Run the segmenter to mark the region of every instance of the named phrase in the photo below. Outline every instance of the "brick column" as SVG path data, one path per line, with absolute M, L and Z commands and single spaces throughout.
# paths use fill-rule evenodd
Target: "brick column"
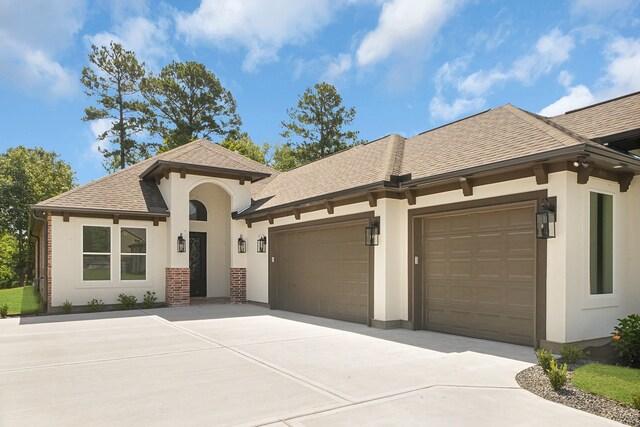
M 174 268 L 170 267 L 166 268 L 165 287 L 165 301 L 168 306 L 190 306 L 190 268 Z
M 47 311 L 52 305 L 51 299 L 52 297 L 52 232 L 52 218 L 50 212 L 46 218 L 46 243 L 47 247 L 46 254 L 47 254 L 46 261 L 46 291 Z
M 230 268 L 230 303 L 246 303 L 246 268 Z

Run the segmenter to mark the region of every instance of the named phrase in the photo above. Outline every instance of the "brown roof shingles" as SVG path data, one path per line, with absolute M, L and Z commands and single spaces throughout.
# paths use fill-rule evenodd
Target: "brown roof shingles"
M 581 135 L 586 138 L 593 139 L 621 133 L 639 128 L 640 114 L 640 92 L 636 92 L 628 95 L 607 101 L 591 106 L 585 108 L 572 111 L 550 118 L 554 122 Z

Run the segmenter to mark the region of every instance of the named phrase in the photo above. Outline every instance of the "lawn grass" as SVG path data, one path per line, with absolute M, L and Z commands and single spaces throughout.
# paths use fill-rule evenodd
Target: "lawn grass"
M 584 391 L 603 396 L 623 403 L 632 404 L 632 395 L 640 393 L 640 369 L 610 365 L 596 363 L 592 363 L 576 369 L 572 375 L 571 381 L 574 386 Z
M 33 286 L 4 289 L 0 289 L 0 306 L 6 304 L 9 308 L 8 314 L 26 314 L 39 312 L 41 307 L 40 300 L 40 296 Z

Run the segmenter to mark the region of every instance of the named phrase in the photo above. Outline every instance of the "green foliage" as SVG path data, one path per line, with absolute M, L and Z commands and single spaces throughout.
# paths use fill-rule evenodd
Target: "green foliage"
M 301 165 L 301 164 L 298 158 L 296 150 L 290 144 L 286 143 L 275 147 L 271 158 L 270 165 L 273 168 L 279 171 L 287 171 L 295 168 Z
M 101 300 L 95 299 L 93 299 L 87 303 L 87 309 L 86 307 L 87 312 L 99 312 L 103 311 L 104 307 L 104 302 L 100 299 Z
M 241 132 L 243 133 L 229 135 L 221 142 L 221 146 L 251 159 L 259 163 L 266 164 L 266 157 L 269 150 L 269 146 L 266 142 L 261 146 L 256 145 L 250 138 L 246 132 Z
M 553 355 L 548 351 L 541 348 L 535 351 L 535 353 L 539 364 L 543 369 L 546 373 L 550 370 L 551 364 L 555 359 Z
M 137 298 L 136 297 L 132 295 L 120 294 L 118 298 L 119 303 L 119 309 L 123 310 L 127 310 L 134 309 L 137 302 Z
M 303 164 L 320 158 L 358 143 L 357 137 L 358 132 L 343 129 L 352 123 L 355 117 L 356 111 L 354 107 L 348 108 L 342 105 L 342 98 L 333 85 L 324 82 L 315 84 L 313 88 L 307 88 L 299 99 L 296 107 L 286 110 L 290 121 L 281 121 L 283 129 L 281 134 L 292 147 L 296 147 L 294 151 L 298 163 Z
M 66 300 L 65 301 L 62 305 L 63 312 L 66 314 L 72 313 L 71 312 L 72 308 L 72 304 L 70 301 Z
M 0 155 L 0 287 L 15 286 L 23 286 L 30 282 L 32 274 L 32 250 L 29 245 L 28 229 L 31 216 L 31 205 L 42 201 L 74 187 L 74 174 L 69 164 L 60 159 L 56 152 L 48 152 L 41 148 L 28 148 L 18 146 L 8 149 Z
M 631 396 L 632 404 L 632 405 L 635 409 L 640 411 L 640 393 L 636 393 Z
M 18 241 L 15 235 L 7 233 L 0 233 L 0 289 L 9 288 L 13 287 L 18 281 L 15 267 L 18 260 Z
M 156 294 L 155 292 L 147 291 L 144 295 L 142 304 L 143 308 L 147 309 L 149 308 L 153 308 L 157 300 Z
M 584 391 L 602 396 L 628 404 L 633 404 L 632 396 L 640 394 L 640 369 L 629 367 L 619 366 L 597 363 L 592 363 L 580 367 L 575 370 L 571 377 L 572 385 Z
M 105 159 L 103 166 L 110 172 L 149 157 L 157 144 L 141 141 L 138 136 L 148 127 L 150 106 L 141 98 L 140 85 L 146 74 L 145 64 L 138 61 L 134 52 L 125 50 L 120 44 L 111 42 L 109 46 L 92 46 L 92 51 L 89 55 L 89 61 L 93 67 L 83 67 L 81 80 L 87 95 L 95 99 L 95 105 L 86 108 L 82 121 L 108 120 L 111 124 L 109 128 L 98 136 L 98 140 L 110 142 L 110 148 L 99 148 Z
M 618 319 L 619 323 L 617 327 L 615 328 L 612 339 L 612 343 L 620 356 L 632 365 L 640 365 L 640 314 L 632 314 L 623 319 Z
M 562 358 L 566 363 L 573 364 L 584 358 L 588 353 L 579 347 L 571 345 L 566 344 L 562 346 L 561 354 Z
M 558 391 L 566 385 L 567 379 L 567 373 L 568 367 L 566 363 L 565 363 L 560 366 L 557 365 L 555 360 L 551 360 L 550 368 L 547 372 L 547 376 L 554 391 Z
M 161 70 L 158 76 L 151 76 L 142 80 L 142 94 L 151 107 L 148 116 L 150 133 L 161 135 L 164 141 L 160 151 L 165 151 L 182 145 L 199 138 L 209 138 L 213 135 L 226 136 L 237 132 L 241 124 L 240 118 L 236 112 L 236 103 L 231 93 L 221 85 L 217 77 L 202 64 L 195 62 L 172 62 Z
M 9 310 L 9 306 L 7 304 L 4 304 L 0 305 L 0 318 L 6 318 L 8 314 Z

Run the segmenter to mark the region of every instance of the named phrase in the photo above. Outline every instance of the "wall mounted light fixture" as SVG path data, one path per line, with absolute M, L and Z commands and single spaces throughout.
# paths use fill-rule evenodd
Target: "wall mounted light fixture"
M 257 252 L 260 253 L 264 253 L 266 252 L 267 238 L 265 235 L 260 235 L 257 241 Z
M 373 220 L 365 229 L 365 246 L 378 246 L 379 242 L 380 229 L 379 225 L 379 221 Z
M 238 239 L 238 253 L 246 253 L 246 240 L 244 240 L 242 233 Z
M 186 252 L 186 241 L 182 233 L 178 236 L 177 241 L 177 251 L 181 253 L 184 252 Z
M 536 237 L 540 239 L 556 238 L 556 207 L 550 203 L 549 198 L 544 198 L 541 203 L 542 205 L 542 210 L 536 213 L 536 224 L 537 228 Z

